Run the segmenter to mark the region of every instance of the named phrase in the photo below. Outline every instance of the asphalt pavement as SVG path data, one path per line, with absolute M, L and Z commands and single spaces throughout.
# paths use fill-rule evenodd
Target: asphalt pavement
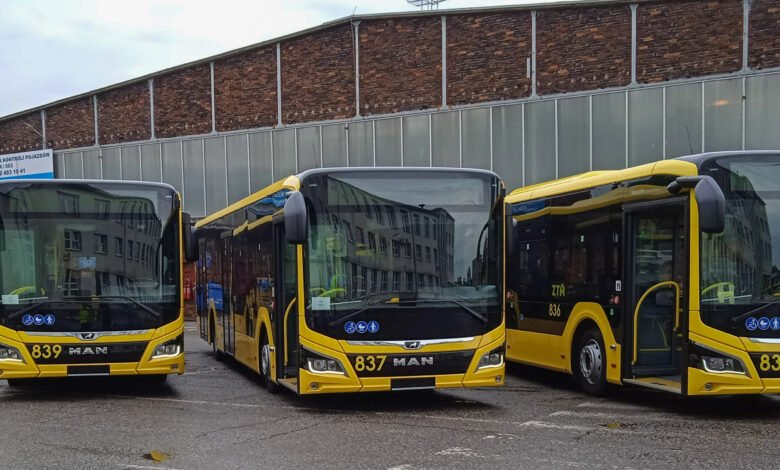
M 556 469 L 562 468 L 723 469 L 779 468 L 780 398 L 764 396 L 685 399 L 644 389 L 618 388 L 607 399 L 589 397 L 572 388 L 568 377 L 531 368 L 510 367 L 505 388 L 311 397 L 298 397 L 290 393 L 269 394 L 253 374 L 234 362 L 217 362 L 207 344 L 200 340 L 192 325 L 186 327 L 187 374 L 170 377 L 166 385 L 156 385 L 135 379 L 101 379 L 57 380 L 11 389 L 5 381 L 0 381 L 0 468 L 127 469 L 360 468 L 389 470 L 503 468 Z

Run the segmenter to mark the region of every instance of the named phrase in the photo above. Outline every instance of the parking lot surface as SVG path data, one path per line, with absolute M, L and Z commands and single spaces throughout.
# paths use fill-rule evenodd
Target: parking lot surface
M 369 468 L 373 469 L 574 468 L 708 468 L 778 468 L 778 441 L 780 426 L 780 398 L 769 396 L 683 399 L 658 392 L 619 387 L 608 398 L 591 398 L 572 388 L 565 376 L 523 367 L 510 367 L 505 388 L 301 398 L 289 393 L 269 394 L 251 372 L 229 361 L 219 363 L 189 323 L 186 336 L 187 374 L 172 377 L 162 386 L 135 380 L 59 380 L 12 388 L 0 380 L 0 468 L 216 469 L 221 468 Z

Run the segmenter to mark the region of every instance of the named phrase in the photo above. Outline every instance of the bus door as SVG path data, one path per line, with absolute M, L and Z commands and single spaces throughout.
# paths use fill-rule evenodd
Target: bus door
M 207 260 L 206 241 L 204 237 L 197 240 L 199 257 L 196 266 L 196 305 L 198 324 L 200 337 L 205 340 L 208 340 L 208 334 L 209 323 L 208 314 L 209 312 L 206 300 L 208 296 L 208 287 L 207 265 L 206 258 Z
M 639 204 L 626 208 L 626 278 L 625 316 L 626 372 L 624 381 L 677 393 L 682 393 L 685 377 L 685 343 L 687 323 L 682 311 L 683 299 L 687 297 L 685 280 L 687 275 L 687 230 L 685 205 L 678 201 L 665 201 Z
M 224 352 L 235 355 L 235 341 L 232 309 L 233 307 L 231 301 L 233 271 L 232 252 L 233 239 L 232 238 L 232 231 L 227 231 L 222 234 L 223 257 L 222 255 L 222 284 L 223 302 L 221 311 L 218 312 L 223 326 L 224 348 Z
M 298 377 L 298 307 L 296 299 L 297 287 L 297 246 L 287 242 L 285 236 L 283 218 L 274 223 L 274 240 L 277 257 L 274 287 L 277 317 L 274 326 L 274 335 L 277 339 L 276 346 L 277 371 L 283 371 L 276 375 L 278 379 Z

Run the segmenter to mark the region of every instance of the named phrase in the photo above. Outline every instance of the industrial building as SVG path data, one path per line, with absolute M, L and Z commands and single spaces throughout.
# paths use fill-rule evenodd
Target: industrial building
M 480 167 L 495 170 L 512 188 L 594 169 L 613 169 L 702 151 L 780 148 L 780 34 L 780 0 L 711 0 L 705 1 L 611 0 L 602 1 L 351 16 L 300 32 L 193 62 L 0 118 L 0 154 L 53 148 L 56 177 L 164 181 L 183 192 L 186 209 L 196 218 L 215 211 L 288 174 L 315 167 L 380 165 Z

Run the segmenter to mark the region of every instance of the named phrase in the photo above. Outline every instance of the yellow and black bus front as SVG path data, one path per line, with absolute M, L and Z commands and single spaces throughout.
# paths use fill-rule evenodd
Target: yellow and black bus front
M 170 374 L 184 373 L 182 292 L 182 219 L 188 218 L 181 210 L 181 199 L 173 188 L 162 184 L 71 180 L 27 181 L 0 182 L 0 364 L 0 378 L 13 383 L 15 379 L 79 376 L 145 375 L 163 378 Z
M 699 173 L 713 178 L 725 196 L 725 219 L 721 233 L 692 232 L 692 265 L 699 268 L 697 277 L 691 277 L 691 285 L 700 287 L 690 297 L 688 394 L 704 394 L 780 393 L 780 239 L 780 153 L 769 151 L 707 154 L 684 158 L 698 166 Z
M 418 169 L 313 170 L 300 175 L 300 191 L 305 207 L 306 235 L 297 249 L 299 276 L 297 338 L 295 358 L 287 360 L 298 372 L 297 389 L 300 394 L 484 386 L 498 386 L 504 382 L 503 261 L 504 235 L 503 185 L 494 173 L 478 170 Z M 287 203 L 285 217 L 296 218 Z

